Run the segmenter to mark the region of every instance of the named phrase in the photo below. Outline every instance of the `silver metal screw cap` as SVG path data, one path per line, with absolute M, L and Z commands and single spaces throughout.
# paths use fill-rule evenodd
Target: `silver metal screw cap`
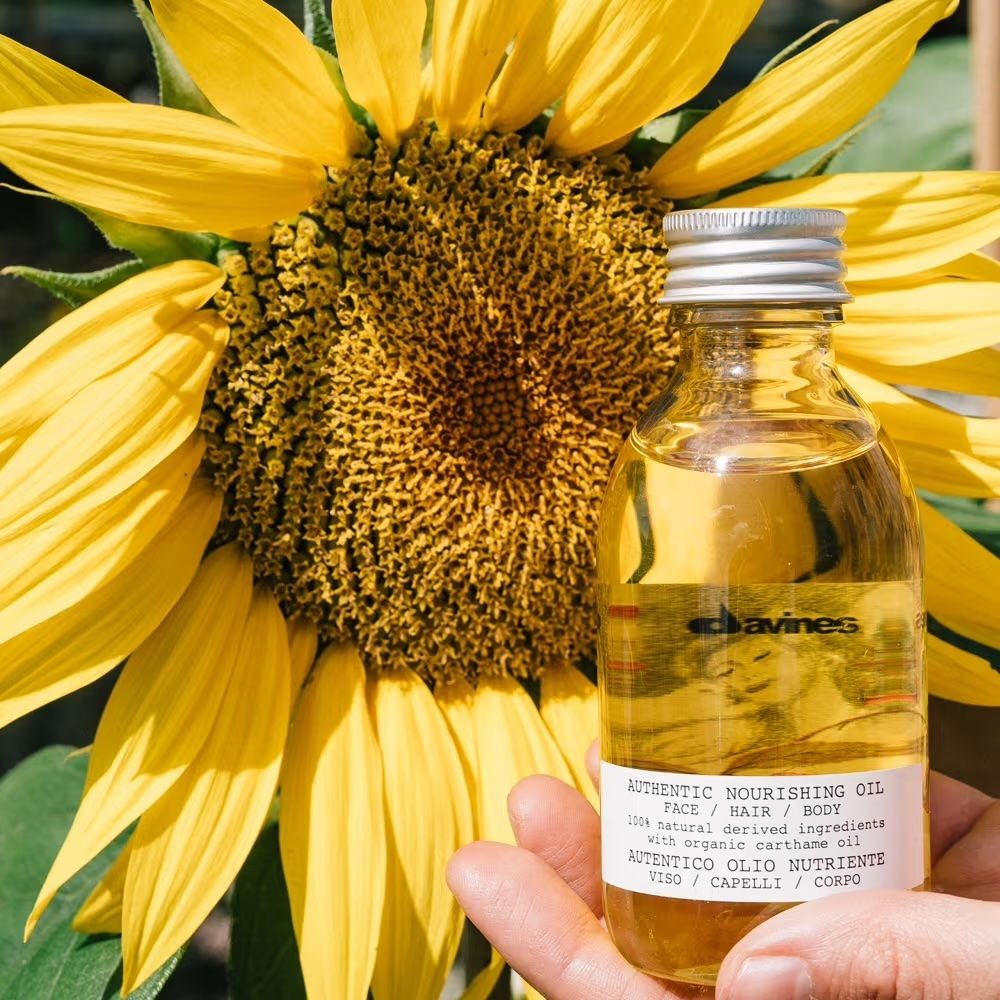
M 784 302 L 845 303 L 853 300 L 845 287 L 846 269 L 843 259 L 846 216 L 841 211 L 821 209 L 743 208 L 735 209 L 699 209 L 674 212 L 664 216 L 663 227 L 668 245 L 668 274 L 661 302 L 670 304 Z

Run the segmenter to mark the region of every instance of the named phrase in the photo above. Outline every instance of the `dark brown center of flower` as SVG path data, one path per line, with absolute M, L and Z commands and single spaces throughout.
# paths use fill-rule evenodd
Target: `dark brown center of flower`
M 407 665 L 432 678 L 504 670 L 526 676 L 551 663 L 590 655 L 594 628 L 591 583 L 597 509 L 614 457 L 636 414 L 666 381 L 675 348 L 656 300 L 663 271 L 659 218 L 669 207 L 621 157 L 568 162 L 546 155 L 537 137 L 487 135 L 453 140 L 424 128 L 393 152 L 379 143 L 346 174 L 332 173 L 322 199 L 298 218 L 275 225 L 268 241 L 225 257 L 226 282 L 215 303 L 233 331 L 207 397 L 202 423 L 208 442 L 206 463 L 226 495 L 220 538 L 238 538 L 249 548 L 258 578 L 272 587 L 287 613 L 315 620 L 325 638 L 351 637 L 372 669 Z

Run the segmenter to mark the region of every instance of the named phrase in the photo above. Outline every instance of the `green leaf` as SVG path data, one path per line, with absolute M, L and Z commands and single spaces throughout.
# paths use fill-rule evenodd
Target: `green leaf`
M 74 308 L 97 297 L 123 281 L 145 270 L 145 265 L 137 260 L 127 260 L 94 272 L 66 273 L 15 265 L 4 268 L 0 274 L 22 278 L 31 282 Z
M 144 0 L 133 0 L 134 6 L 151 46 L 158 76 L 161 105 L 180 109 L 217 118 L 223 118 L 197 86 L 166 40 L 153 14 Z
M 967 169 L 972 165 L 973 107 L 970 46 L 967 37 L 930 40 L 919 48 L 910 66 L 895 88 L 875 111 L 876 121 L 858 137 L 836 162 L 838 171 L 917 170 Z
M 86 755 L 69 756 L 71 747 L 52 745 L 14 767 L 0 782 L 0 957 L 0 995 L 7 1000 L 110 1000 L 118 994 L 121 981 L 121 952 L 119 938 L 105 935 L 88 936 L 73 932 L 70 925 L 74 915 L 129 836 L 123 834 L 64 887 L 49 906 L 28 943 L 22 943 L 23 926 L 39 890 L 70 825 L 81 795 L 87 764 Z M 159 992 L 179 956 L 175 956 L 133 996 L 139 1000 L 152 1000 Z
M 972 163 L 973 135 L 973 107 L 969 44 L 967 38 L 946 38 L 923 43 L 900 81 L 883 102 L 875 108 L 868 123 L 834 159 L 835 172 L 952 170 L 969 168 Z M 775 172 L 785 176 L 800 176 L 818 154 L 814 151 L 797 158 Z M 823 146 L 823 151 L 830 153 L 838 143 Z
M 625 153 L 637 168 L 650 167 L 674 144 L 688 131 L 709 114 L 708 110 L 688 108 L 659 118 L 641 127 L 636 134 L 624 148 Z
M 336 56 L 337 50 L 332 24 L 324 0 L 304 0 L 303 21 L 303 30 L 307 38 L 312 44 L 331 55 Z
M 277 825 L 270 825 L 263 830 L 236 881 L 231 902 L 233 919 L 229 979 L 233 1000 L 305 1000 L 305 991 L 280 857 Z
M 62 998 L 103 998 L 114 979 L 121 963 L 121 953 L 118 939 L 110 936 L 88 938 L 75 934 L 53 934 L 46 940 L 8 988 L 8 995 L 36 1000 Z
M 81 795 L 87 760 L 81 756 L 67 757 L 72 748 L 57 745 L 40 751 L 9 772 L 0 783 L 0 884 L 3 888 L 3 904 L 0 908 L 0 995 L 33 999 L 101 997 L 119 966 L 121 955 L 117 939 L 89 939 L 70 930 L 69 922 L 123 843 L 124 837 L 91 863 L 61 891 L 43 916 L 28 944 L 21 944 L 24 924 L 49 868 L 70 825 Z
M 158 996 L 177 967 L 186 949 L 184 945 L 141 985 L 128 996 L 127 1000 L 151 1000 Z M 116 1000 L 120 997 L 121 981 L 121 969 L 108 987 L 102 1000 Z
M 56 746 L 44 749 L 16 766 L 0 782 L 0 884 L 3 888 L 3 904 L 0 908 L 0 984 L 9 996 L 11 983 L 22 979 L 33 967 L 42 968 L 58 965 L 58 955 L 71 950 L 85 938 L 60 934 L 61 926 L 84 900 L 114 852 L 110 851 L 73 880 L 52 903 L 28 944 L 21 944 L 23 927 L 45 876 L 70 825 L 82 791 L 86 760 L 80 757 L 67 758 L 73 748 Z M 104 961 L 103 947 L 85 954 Z M 117 966 L 117 957 L 107 973 L 108 980 Z
M 220 240 L 214 234 L 185 232 L 138 224 L 123 220 L 84 206 L 74 205 L 99 229 L 112 247 L 133 253 L 147 268 L 182 259 L 213 260 L 217 251 Z
M 435 0 L 427 0 L 426 5 L 426 17 L 422 39 L 422 50 L 421 55 L 422 63 L 426 63 L 430 59 L 433 33 L 433 27 L 435 7 Z
M 987 506 L 987 501 L 936 494 L 921 490 L 920 496 L 995 555 L 1000 556 L 1000 513 Z M 1000 651 L 951 629 L 929 614 L 927 622 L 928 632 L 940 639 L 986 660 L 994 670 L 1000 671 Z
M 107 214 L 91 207 L 60 199 L 45 191 L 23 188 L 0 182 L 1 187 L 26 196 L 39 198 L 70 207 L 84 215 L 102 234 L 111 247 L 131 252 L 148 268 L 181 259 L 214 260 L 220 244 L 220 238 L 212 233 L 179 231 L 133 223 Z
M 804 166 L 798 172 L 793 175 L 793 179 L 819 176 L 826 173 L 838 159 L 856 140 L 858 136 L 867 128 L 871 126 L 873 119 L 868 118 L 858 123 L 817 156 L 811 163 L 805 162 Z M 787 174 L 781 180 L 791 179 Z
M 352 116 L 372 137 L 377 135 L 377 128 L 370 114 L 361 106 L 353 100 L 347 89 L 337 57 L 319 46 L 314 46 L 321 58 L 332 81 L 340 94 Z
M 923 498 L 962 529 L 995 554 L 1000 556 L 1000 512 L 991 510 L 984 501 L 972 499 L 947 496 L 920 491 Z

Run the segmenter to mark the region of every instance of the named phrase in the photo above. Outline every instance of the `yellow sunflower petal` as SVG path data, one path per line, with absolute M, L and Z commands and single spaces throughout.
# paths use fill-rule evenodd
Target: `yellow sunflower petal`
M 267 817 L 273 799 L 288 724 L 290 691 L 289 648 L 285 622 L 275 599 L 261 588 L 253 598 L 228 683 L 214 724 L 201 750 L 172 787 L 143 814 L 133 836 L 123 901 L 123 995 L 127 995 L 158 968 L 194 933 L 237 875 Z
M 842 365 L 841 369 L 847 382 L 858 392 L 879 416 L 889 434 L 897 444 L 911 442 L 948 451 L 964 452 L 990 464 L 1000 464 L 1000 419 L 966 417 L 930 403 L 916 399 L 885 383 Z
M 573 785 L 573 777 L 558 747 L 542 721 L 532 701 L 520 684 L 508 677 L 483 678 L 475 690 L 463 679 L 439 685 L 436 697 L 456 739 L 476 802 L 476 837 L 513 843 L 506 807 L 507 794 L 520 779 L 536 773 L 549 773 Z M 463 1000 L 480 1000 L 489 995 L 503 968 L 503 959 L 494 951 L 490 965 L 479 974 L 463 995 Z
M 927 503 L 920 501 L 926 557 L 926 600 L 928 612 L 950 630 L 993 648 L 1000 649 L 1000 625 L 995 614 L 985 613 L 986 609 L 993 607 L 1000 592 L 1000 560 Z
M 157 630 L 130 657 L 103 712 L 92 749 L 83 798 L 65 842 L 55 860 L 28 921 L 28 934 L 59 887 L 172 786 L 199 753 L 215 722 L 229 680 L 250 604 L 252 585 L 251 562 L 236 545 L 217 550 L 206 559 L 190 587 Z
M 762 0 L 675 0 L 669 3 L 652 3 L 647 0 L 612 0 L 601 30 L 573 76 L 548 129 L 547 139 L 561 154 L 578 154 L 602 147 L 694 97 L 711 80 L 751 17 L 760 8 Z
M 892 0 L 848 24 L 799 55 L 789 59 L 720 106 L 688 132 L 651 168 L 649 184 L 671 196 L 683 198 L 718 190 L 761 173 L 843 134 L 877 105 L 899 79 L 913 55 L 918 41 L 935 22 L 951 14 L 959 0 Z
M 941 274 L 966 278 L 974 280 L 1000 281 L 1000 261 L 993 258 L 983 253 L 972 253 L 943 265 L 936 270 Z M 923 284 L 922 276 L 917 276 Z
M 221 286 L 225 277 L 220 269 L 209 263 L 197 261 L 179 261 L 153 269 L 128 280 L 56 322 L 0 368 L 0 460 L 27 434 L 88 384 L 120 368 L 144 353 L 204 305 Z
M 476 834 L 478 838 L 510 843 L 514 841 L 506 806 L 508 793 L 519 780 L 536 773 L 548 773 L 573 785 L 573 775 L 528 694 L 518 682 L 507 676 L 482 677 L 474 691 L 464 680 L 441 685 L 437 698 L 454 735 L 470 778 L 469 785 L 474 798 Z M 503 958 L 493 949 L 490 965 L 481 971 L 463 994 L 463 1000 L 482 1000 L 490 995 L 504 967 Z
M 1000 496 L 1000 469 L 970 456 L 965 452 L 944 450 L 912 441 L 902 440 L 896 443 L 900 455 L 913 482 L 917 487 L 937 493 L 973 498 L 984 498 Z
M 835 331 L 835 348 L 861 358 L 889 365 L 926 363 L 992 346 L 998 340 L 997 317 L 1000 313 L 1000 281 L 974 281 L 938 276 L 914 287 L 903 283 L 897 287 L 860 285 L 853 288 L 857 300 L 845 309 L 846 323 Z
M 203 451 L 201 436 L 193 435 L 165 460 L 123 493 L 79 518 L 58 518 L 43 528 L 7 542 L 0 541 L 0 648 L 4 642 L 78 603 L 122 572 L 160 533 L 183 498 L 195 474 Z
M 958 648 L 933 635 L 926 635 L 929 691 L 934 696 L 967 704 L 988 707 L 1000 707 L 1000 672 L 994 669 L 987 660 Z
M 1000 172 L 944 171 L 929 173 L 852 173 L 802 179 L 758 186 L 714 203 L 711 207 L 821 207 L 843 210 L 848 216 L 846 260 L 851 281 L 870 281 L 896 277 L 933 268 L 987 245 L 1000 231 Z
M 372 984 L 374 1000 L 404 1000 L 411 997 L 439 997 L 458 949 L 464 918 L 444 879 L 444 869 L 452 853 L 473 838 L 471 805 L 460 758 L 446 722 L 425 683 L 412 671 L 402 670 L 381 675 L 369 684 L 369 698 L 383 763 L 388 861 L 385 903 Z
M 433 6 L 432 55 L 433 66 L 432 93 L 434 117 L 444 131 L 463 131 L 471 129 L 478 123 L 485 94 L 499 66 L 508 43 L 525 27 L 534 5 L 528 0 L 436 0 Z
M 507 811 L 507 795 L 516 783 L 525 777 L 539 772 L 553 775 L 573 785 L 573 776 L 558 747 L 546 728 L 533 702 L 523 687 L 511 677 L 495 676 L 480 679 L 472 700 L 471 711 L 475 735 L 479 777 L 478 786 L 479 837 L 513 844 L 513 835 Z
M 462 678 L 450 682 L 437 684 L 435 691 L 435 698 L 452 733 L 462 766 L 471 801 L 477 804 L 479 773 L 472 705 L 475 690 Z M 473 808 L 473 835 L 480 837 L 477 808 Z
M 389 5 L 382 0 L 338 0 L 333 5 L 333 19 L 339 59 L 345 83 L 351 96 L 371 114 L 381 136 L 394 146 L 416 120 L 421 96 L 421 51 L 427 8 L 425 0 L 399 0 Z
M 345 168 L 357 146 L 359 132 L 315 49 L 296 26 L 265 0 L 150 0 L 162 32 L 199 88 L 217 109 L 247 132 L 279 148 L 317 161 Z
M 514 131 L 531 121 L 563 94 L 578 66 L 593 44 L 603 19 L 612 12 L 605 0 L 554 0 L 554 2 L 536 4 L 533 13 L 518 35 L 514 48 L 488 94 L 485 116 L 487 128 L 505 132 Z
M 876 290 L 883 287 L 893 289 L 908 287 L 921 287 L 929 282 L 942 277 L 995 282 L 1000 281 L 1000 262 L 981 252 L 974 252 L 937 265 L 928 269 L 886 279 L 878 279 L 864 282 L 860 287 L 861 291 Z
M 27 108 L 0 113 L 0 161 L 25 179 L 63 199 L 92 207 L 131 222 L 187 231 L 210 231 L 237 238 L 238 232 L 266 225 L 306 208 L 318 196 L 326 176 L 319 162 L 282 152 L 225 122 L 171 108 L 132 104 L 92 104 Z
M 740 16 L 742 18 L 737 35 L 738 38 L 743 34 L 757 16 L 759 9 L 759 5 L 756 6 L 751 4 L 744 7 Z
M 567 664 L 548 668 L 543 675 L 541 683 L 540 711 L 542 718 L 569 764 L 579 789 L 597 809 L 598 797 L 586 767 L 585 758 L 589 746 L 599 735 L 597 687 L 576 668 Z
M 74 917 L 72 924 L 73 929 L 83 934 L 121 934 L 122 922 L 122 903 L 127 869 L 132 843 L 130 839 Z
M 89 384 L 33 431 L 0 469 L 0 539 L 18 536 L 75 507 L 81 511 L 91 510 L 130 487 L 173 452 L 196 429 L 204 392 L 213 367 L 228 338 L 228 327 L 212 312 L 198 314 L 165 335 L 143 355 L 118 370 Z
M 979 350 L 924 364 L 910 365 L 883 364 L 873 361 L 869 358 L 838 350 L 838 356 L 844 364 L 882 381 L 898 385 L 915 386 L 972 395 L 993 396 L 1000 395 L 1000 351 L 990 348 Z
M 479 753 L 477 743 L 476 720 L 473 709 L 476 694 L 471 685 L 462 678 L 438 685 L 434 694 L 455 739 L 473 804 L 473 828 L 477 839 L 489 836 L 482 830 L 479 805 L 483 789 L 479 763 Z M 478 973 L 462 994 L 461 1000 L 486 1000 L 492 994 L 506 963 L 498 951 L 492 949 L 490 963 Z
M 301 619 L 295 619 L 288 623 L 290 654 L 291 659 L 290 676 L 293 704 L 315 661 L 318 647 L 318 635 L 316 627 L 311 623 Z
M 365 675 L 355 648 L 340 644 L 325 650 L 301 695 L 290 733 L 281 777 L 280 848 L 306 989 L 311 1000 L 356 1000 L 366 995 L 372 976 L 384 902 L 386 875 L 386 842 L 381 759 L 365 697 Z
M 0 35 L 0 111 L 40 105 L 125 102 L 119 95 L 49 58 L 5 36 Z
M 206 482 L 196 480 L 164 531 L 123 571 L 75 605 L 0 646 L 0 728 L 41 706 L 92 682 L 118 665 L 156 629 L 183 594 L 196 573 L 203 551 L 217 525 L 222 497 Z

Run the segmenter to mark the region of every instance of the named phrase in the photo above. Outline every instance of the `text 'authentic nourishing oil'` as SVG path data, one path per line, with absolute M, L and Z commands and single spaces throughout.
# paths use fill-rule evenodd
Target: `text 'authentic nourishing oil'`
M 835 369 L 830 333 L 849 297 L 844 286 L 842 213 L 822 210 L 741 209 L 677 212 L 665 218 L 669 271 L 664 298 L 681 335 L 683 358 L 670 384 L 634 428 L 617 462 L 603 505 L 598 546 L 602 736 L 601 792 L 606 925 L 630 962 L 656 976 L 710 985 L 725 954 L 744 933 L 789 905 L 831 893 L 864 889 L 920 888 L 927 878 L 926 741 L 921 547 L 914 492 L 877 420 Z

